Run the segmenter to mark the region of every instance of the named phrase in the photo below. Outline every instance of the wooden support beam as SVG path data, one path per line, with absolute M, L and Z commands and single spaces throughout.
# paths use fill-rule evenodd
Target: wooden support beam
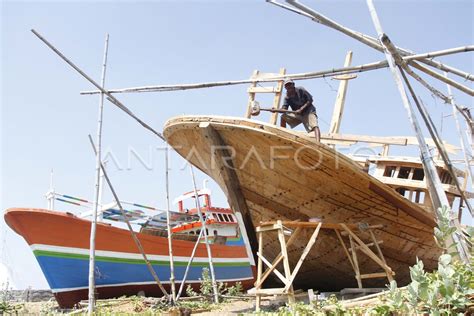
M 371 247 L 378 244 L 382 244 L 384 242 L 382 241 L 376 241 L 374 244 L 374 242 L 366 244 L 369 247 Z M 360 250 L 361 247 L 360 246 L 356 246 L 355 248 L 356 250 Z M 352 248 L 347 249 L 350 251 L 352 251 Z
M 291 305 L 295 303 L 295 299 L 292 285 L 290 282 L 288 287 L 288 283 L 291 277 L 291 271 L 289 263 L 289 259 L 286 246 L 285 238 L 283 230 L 283 228 L 282 228 L 278 230 L 278 238 L 280 242 L 282 255 L 283 257 L 283 264 L 285 275 L 287 282 L 284 282 L 286 286 L 285 285 L 285 289 L 288 288 L 287 292 L 288 294 L 288 301 Z M 282 225 L 282 221 L 277 221 L 278 224 Z M 277 271 L 276 269 L 275 272 Z
M 349 229 L 346 225 L 341 223 L 341 225 L 357 243 L 361 246 L 360 250 L 363 252 L 370 258 L 382 267 L 387 273 L 387 277 L 389 277 L 390 278 L 393 273 L 393 272 L 389 266 L 383 261 L 372 251 L 367 246 L 362 240 Z M 353 244 L 351 244 L 351 248 L 355 248 Z M 354 255 L 355 251 L 353 251 Z
M 255 284 L 254 284 L 256 288 L 259 288 L 267 278 L 283 259 L 282 253 L 280 252 L 271 264 L 272 268 L 266 270 L 261 277 L 259 281 L 258 278 Z M 290 238 L 287 242 L 286 244 L 287 248 L 292 244 L 298 235 L 302 228 L 298 227 L 293 233 Z M 261 254 L 263 250 L 260 250 L 260 247 L 261 243 L 259 239 L 259 251 Z M 264 233 L 259 233 L 262 234 Z
M 360 271 L 358 262 L 357 253 L 356 251 L 352 251 L 352 257 L 355 269 L 355 275 L 358 285 L 359 288 L 362 288 L 362 283 L 360 275 Z M 352 250 L 353 249 L 355 248 L 355 245 L 351 236 L 349 236 L 349 239 Z
M 277 264 L 273 265 L 263 256 L 263 254 L 257 252 L 257 255 L 259 259 L 260 260 L 268 266 L 268 268 L 272 269 L 275 274 L 285 285 L 287 285 L 289 284 L 288 279 L 284 276 L 276 269 L 275 269 Z
M 246 113 L 245 116 L 246 118 L 250 119 L 251 117 L 253 103 L 255 100 L 255 92 L 253 92 L 249 91 L 249 96 Z M 252 77 L 252 78 L 256 78 L 258 76 L 259 72 L 258 70 L 254 70 Z M 251 87 L 248 89 L 252 89 L 256 87 L 257 86 L 257 82 L 255 81 L 251 83 Z
M 379 273 L 362 274 L 360 276 L 361 279 L 380 278 L 384 278 L 387 277 L 387 273 L 385 272 L 381 272 Z
M 354 263 L 344 242 L 339 231 L 338 230 L 334 230 L 340 242 L 347 257 L 351 265 L 354 270 L 355 272 L 356 270 Z
M 339 85 L 338 91 L 331 121 L 329 130 L 329 134 L 335 134 L 339 133 L 343 112 L 348 83 L 350 78 L 345 79 L 342 79 Z M 345 60 L 344 67 L 349 67 L 351 63 L 352 57 L 352 51 L 349 51 L 346 56 Z
M 207 139 L 211 149 L 212 158 L 218 171 L 213 170 L 218 176 L 223 189 L 229 202 L 231 208 L 235 211 L 241 214 L 253 253 L 256 253 L 258 248 L 258 243 L 255 230 L 248 207 L 240 186 L 240 182 L 233 168 L 233 164 L 230 153 L 225 149 L 226 145 L 218 132 L 213 128 L 211 123 L 207 122 L 199 125 L 203 136 Z
M 280 107 L 281 98 L 282 94 L 283 86 L 284 81 L 282 80 L 277 83 L 277 85 L 275 95 L 273 102 L 272 108 L 275 109 L 279 109 Z M 271 113 L 270 124 L 275 125 L 277 122 L 278 117 L 278 113 Z M 280 75 L 284 75 L 286 74 L 286 70 L 285 68 L 281 68 L 279 73 Z
M 301 256 L 293 270 L 290 277 L 289 282 L 286 286 L 285 289 L 287 291 L 292 284 L 294 280 L 309 252 L 315 243 L 320 230 L 322 223 L 319 223 L 319 224 L 313 233 L 308 242 Z
M 262 271 L 263 266 L 261 257 L 258 257 L 257 270 L 257 282 L 256 280 L 257 285 L 255 286 L 256 290 L 260 289 L 261 285 Z M 263 251 L 263 232 L 258 232 L 258 253 L 262 253 Z M 256 312 L 260 311 L 261 297 L 258 293 L 256 296 Z

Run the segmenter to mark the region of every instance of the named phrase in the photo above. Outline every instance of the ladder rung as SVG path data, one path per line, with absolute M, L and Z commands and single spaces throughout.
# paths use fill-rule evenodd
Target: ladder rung
M 385 278 L 387 277 L 387 273 L 383 272 L 379 272 L 381 273 L 362 274 L 360 276 L 361 279 L 380 278 Z
M 366 244 L 366 246 L 370 247 L 376 245 L 373 243 L 370 243 Z M 360 246 L 356 246 L 355 249 L 357 250 L 363 248 Z M 376 244 L 381 244 L 384 242 L 381 240 L 376 242 L 378 243 Z M 352 248 L 349 248 L 349 251 L 352 251 Z

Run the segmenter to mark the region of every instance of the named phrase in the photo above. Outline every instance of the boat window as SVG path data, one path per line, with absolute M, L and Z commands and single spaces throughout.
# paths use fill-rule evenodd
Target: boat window
M 388 177 L 393 177 L 395 173 L 396 169 L 396 166 L 386 166 L 383 176 Z
M 441 174 L 441 182 L 445 184 L 451 184 L 452 182 L 452 178 L 450 174 L 448 172 L 444 171 Z
M 409 177 L 409 176 L 411 169 L 410 167 L 400 167 L 399 173 L 398 174 L 398 178 L 404 179 L 408 179 Z
M 199 228 L 196 232 L 197 236 L 198 235 L 202 232 L 201 231 Z
M 424 178 L 424 170 L 421 168 L 415 168 L 414 171 L 412 179 L 415 180 L 422 181 Z
M 219 221 L 223 222 L 224 220 L 222 216 L 222 214 L 218 213 L 216 213 L 217 216 Z
M 227 215 L 229 216 L 230 222 L 235 222 L 235 221 L 232 215 L 231 214 Z
M 206 228 L 205 232 L 206 230 L 206 235 L 209 236 L 209 232 L 207 228 Z
M 399 188 L 397 188 L 396 191 L 403 196 L 405 195 L 406 191 L 406 189 L 401 187 Z
M 224 218 L 226 222 L 230 222 L 230 218 L 229 218 L 228 214 L 223 214 Z
M 425 193 L 422 191 L 416 191 L 416 194 L 413 201 L 416 203 L 422 204 L 424 203 Z

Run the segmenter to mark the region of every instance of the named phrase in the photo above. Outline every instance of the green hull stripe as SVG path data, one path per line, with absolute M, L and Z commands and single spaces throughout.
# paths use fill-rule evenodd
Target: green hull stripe
M 41 250 L 34 250 L 34 255 L 37 257 L 41 256 L 54 257 L 73 259 L 85 260 L 89 260 L 89 255 L 77 254 L 60 252 L 56 252 Z M 145 264 L 145 261 L 142 259 L 138 259 L 120 258 L 114 257 L 96 256 L 95 259 L 96 261 L 107 262 L 121 263 L 134 264 Z M 214 266 L 221 266 L 225 267 L 232 266 L 250 266 L 249 262 L 213 262 Z M 169 261 L 159 260 L 149 260 L 152 265 L 156 265 L 169 266 Z M 208 262 L 193 262 L 191 266 L 208 266 Z M 188 262 L 182 261 L 174 261 L 174 266 L 186 266 Z

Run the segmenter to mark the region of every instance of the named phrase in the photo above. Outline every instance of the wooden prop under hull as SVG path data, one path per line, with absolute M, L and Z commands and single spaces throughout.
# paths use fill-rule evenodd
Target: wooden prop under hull
M 377 231 L 377 240 L 382 240 L 381 248 L 388 264 L 396 274 L 395 278 L 400 285 L 409 282 L 409 266 L 415 263 L 418 256 L 429 270 L 435 268 L 441 251 L 436 245 L 433 237 L 434 217 L 361 169 L 354 161 L 323 144 L 317 144 L 311 139 L 286 129 L 260 122 L 239 118 L 207 116 L 180 116 L 169 120 L 164 126 L 164 135 L 169 144 L 183 157 L 215 180 L 225 192 L 232 208 L 242 213 L 254 253 L 257 251 L 255 229 L 261 221 L 278 220 L 296 220 L 307 221 L 314 217 L 326 222 L 381 224 L 385 227 Z M 294 283 L 296 287 L 309 287 L 321 290 L 332 290 L 357 286 L 353 270 L 334 232 L 321 232 L 320 241 L 309 254 Z M 279 253 L 278 239 L 274 238 L 264 245 L 264 257 L 273 258 Z M 377 272 L 377 266 L 368 258 L 360 256 L 360 268 L 363 273 Z M 305 236 L 292 243 L 296 253 L 304 247 L 309 236 Z M 388 282 L 382 279 L 363 282 L 369 286 L 382 286 Z M 296 264 L 297 257 L 289 248 L 290 264 Z

